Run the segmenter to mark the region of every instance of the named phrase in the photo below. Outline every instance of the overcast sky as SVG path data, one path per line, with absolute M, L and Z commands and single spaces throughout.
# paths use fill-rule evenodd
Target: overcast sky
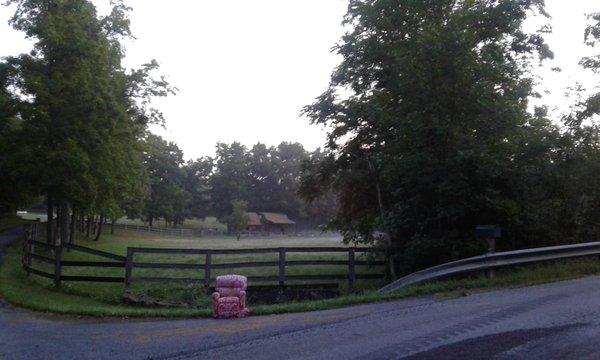
M 312 102 L 327 86 L 331 72 L 340 59 L 329 51 L 344 33 L 340 23 L 346 10 L 347 0 L 169 0 L 129 0 L 128 4 L 134 8 L 131 18 L 133 31 L 137 39 L 127 43 L 126 67 L 135 67 L 154 58 L 161 64 L 161 71 L 179 91 L 178 95 L 157 102 L 167 119 L 167 129 L 154 131 L 177 143 L 183 150 L 187 159 L 213 154 L 215 143 L 238 141 L 249 146 L 259 141 L 273 146 L 283 141 L 299 141 L 310 151 L 324 143 L 325 133 L 321 127 L 309 125 L 307 120 L 299 116 L 302 107 Z M 577 66 L 579 59 L 588 52 L 583 43 L 585 12 L 600 11 L 600 0 L 545 0 L 554 31 L 547 39 L 557 58 L 546 67 L 559 66 L 564 70 L 558 74 L 540 70 L 544 87 L 553 93 L 544 100 L 560 112 L 569 105 L 563 94 L 565 89 L 577 81 L 589 82 L 589 76 Z M 11 9 L 0 8 L 0 57 L 28 51 L 31 46 L 21 33 L 14 31 L 7 24 Z M 109 0 L 93 0 L 101 13 L 108 9 Z

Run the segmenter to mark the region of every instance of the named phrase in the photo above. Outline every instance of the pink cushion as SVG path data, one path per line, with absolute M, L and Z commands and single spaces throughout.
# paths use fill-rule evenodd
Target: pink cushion
M 223 318 L 238 317 L 243 309 L 241 303 L 237 297 L 222 297 L 217 300 L 216 313 L 213 315 L 216 317 Z
M 237 288 L 242 290 L 246 290 L 247 286 L 247 277 L 240 275 L 224 275 L 220 276 L 217 276 L 216 281 L 216 288 Z

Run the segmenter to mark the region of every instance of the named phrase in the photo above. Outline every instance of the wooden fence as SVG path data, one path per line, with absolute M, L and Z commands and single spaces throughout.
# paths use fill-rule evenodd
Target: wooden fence
M 358 260 L 356 254 L 373 252 L 371 248 L 323 247 L 289 247 L 242 249 L 193 249 L 128 247 L 126 256 L 119 255 L 73 244 L 51 245 L 35 240 L 32 234 L 40 232 L 35 225 L 26 231 L 26 237 L 23 245 L 22 264 L 28 275 L 33 274 L 53 279 L 57 286 L 63 281 L 103 282 L 124 283 L 127 288 L 135 282 L 178 282 L 201 283 L 208 289 L 215 280 L 214 271 L 225 269 L 274 268 L 278 275 L 258 276 L 248 276 L 249 282 L 273 282 L 281 286 L 290 281 L 314 281 L 321 282 L 327 280 L 348 281 L 349 288 L 353 288 L 355 281 L 365 279 L 383 279 L 383 273 L 357 273 L 357 266 L 384 266 L 384 260 Z M 101 268 L 125 268 L 124 276 L 64 275 L 62 270 L 66 267 Z M 172 255 L 168 259 L 176 259 L 191 255 L 198 255 L 204 258 L 204 263 L 175 263 L 135 261 L 136 254 Z M 198 276 L 190 277 L 160 277 L 136 276 L 135 269 L 198 270 Z M 307 267 L 324 265 L 341 267 L 345 269 L 344 273 L 307 274 L 294 275 L 286 274 L 286 269 L 290 267 Z M 260 259 L 254 261 L 221 263 L 212 261 L 216 255 L 262 255 L 277 254 L 277 261 L 264 261 Z M 319 260 L 312 259 L 294 260 L 288 259 L 287 254 L 341 254 L 347 254 L 344 260 L 335 259 Z M 103 261 L 81 261 L 63 260 L 64 251 L 77 251 L 103 258 Z M 39 262 L 51 264 L 52 272 L 41 270 L 34 265 Z
M 117 223 L 114 225 L 115 229 L 129 231 L 133 231 L 142 233 L 157 234 L 169 236 L 189 237 L 198 236 L 202 236 L 202 231 L 198 230 L 183 228 L 166 228 L 137 225 L 121 224 Z M 107 225 L 109 226 L 112 224 L 108 223 Z

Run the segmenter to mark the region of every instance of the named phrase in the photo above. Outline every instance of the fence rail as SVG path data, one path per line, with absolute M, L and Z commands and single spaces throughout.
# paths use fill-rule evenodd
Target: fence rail
M 383 273 L 357 273 L 357 266 L 383 266 L 385 261 L 377 260 L 356 260 L 356 254 L 374 252 L 372 248 L 324 247 L 291 247 L 236 249 L 196 249 L 128 247 L 126 256 L 111 253 L 74 244 L 52 245 L 34 239 L 34 234 L 39 233 L 38 224 L 34 224 L 25 231 L 25 239 L 23 247 L 22 264 L 28 275 L 32 274 L 50 278 L 58 285 L 63 281 L 107 282 L 124 283 L 127 289 L 135 282 L 187 282 L 200 283 L 209 288 L 215 280 L 214 270 L 236 269 L 271 268 L 276 269 L 276 275 L 248 276 L 249 282 L 276 282 L 280 287 L 291 281 L 323 281 L 327 280 L 348 281 L 349 288 L 353 288 L 355 280 L 372 279 L 383 279 Z M 71 267 L 90 268 L 124 268 L 124 276 L 110 276 L 64 275 L 62 269 Z M 340 266 L 346 269 L 344 274 L 288 274 L 286 268 L 293 267 L 325 266 Z M 197 274 L 192 277 L 135 276 L 135 269 L 198 270 Z M 214 257 L 221 255 L 268 255 L 277 254 L 277 261 L 267 261 L 260 259 L 249 261 L 214 262 Z M 306 259 L 298 260 L 288 259 L 288 254 L 347 254 L 347 259 Z M 102 261 L 63 260 L 63 250 L 76 251 L 103 258 Z M 172 262 L 155 262 L 136 260 L 136 255 L 171 255 Z M 204 263 L 175 263 L 177 259 L 187 255 L 196 255 L 204 257 Z M 34 266 L 34 262 L 52 265 L 52 272 L 42 270 Z M 45 252 L 38 252 L 41 248 Z
M 141 225 L 137 225 L 123 224 L 115 223 L 114 225 L 115 229 L 118 229 L 128 231 L 132 231 L 144 233 L 161 234 L 161 235 L 174 236 L 186 237 L 201 236 L 203 231 L 198 230 L 183 228 L 166 228 L 145 226 Z
M 126 263 L 125 283 L 128 287 L 134 282 L 166 282 L 170 281 L 191 282 L 201 282 L 208 288 L 215 279 L 212 275 L 212 270 L 221 269 L 258 268 L 269 267 L 278 269 L 278 275 L 262 276 L 248 276 L 249 281 L 273 281 L 282 286 L 288 281 L 300 281 L 347 280 L 349 288 L 353 288 L 355 281 L 365 279 L 382 279 L 384 274 L 356 274 L 356 266 L 380 266 L 385 264 L 382 260 L 372 261 L 356 260 L 356 253 L 364 253 L 374 251 L 370 248 L 318 247 L 287 247 L 243 249 L 189 249 L 167 248 L 148 248 L 130 247 L 127 252 Z M 204 264 L 160 263 L 135 262 L 133 257 L 137 254 L 205 255 Z M 134 268 L 153 269 L 204 270 L 204 276 L 200 278 L 182 278 L 134 276 Z M 286 274 L 286 268 L 296 266 L 322 266 L 325 265 L 346 266 L 347 274 L 292 275 Z M 278 254 L 278 261 L 235 262 L 225 263 L 213 263 L 213 256 L 218 255 L 261 254 Z M 287 260 L 286 255 L 292 253 L 348 253 L 348 260 Z

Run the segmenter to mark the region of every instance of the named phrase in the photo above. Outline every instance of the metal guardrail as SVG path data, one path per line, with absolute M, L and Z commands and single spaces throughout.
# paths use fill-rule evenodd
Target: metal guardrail
M 419 271 L 401 278 L 378 290 L 379 294 L 385 294 L 402 289 L 408 286 L 456 275 L 486 271 L 507 267 L 548 261 L 574 258 L 597 255 L 600 255 L 600 242 L 592 242 L 577 244 L 536 248 L 504 252 L 490 253 L 465 259 L 443 264 Z

